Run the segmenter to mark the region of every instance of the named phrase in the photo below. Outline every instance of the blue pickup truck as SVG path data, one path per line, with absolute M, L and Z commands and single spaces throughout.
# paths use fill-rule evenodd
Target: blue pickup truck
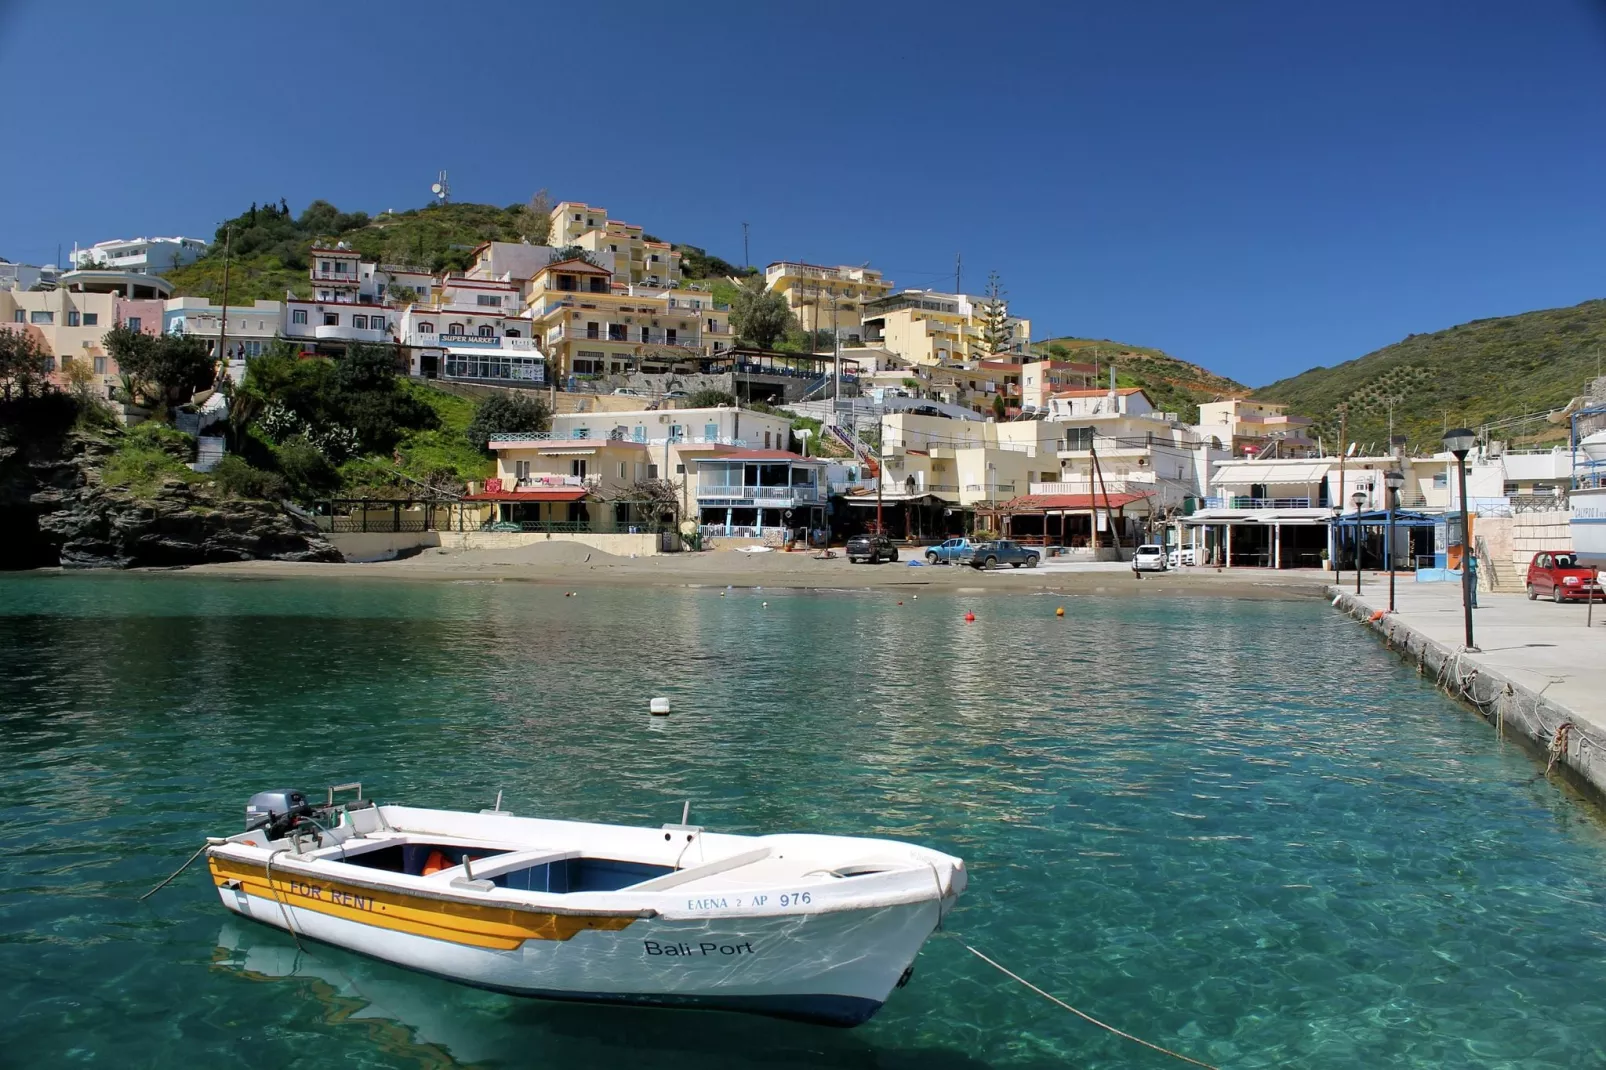
M 929 547 L 924 552 L 924 558 L 928 564 L 949 563 L 956 564 L 969 562 L 975 543 L 967 538 L 951 538 L 938 545 Z

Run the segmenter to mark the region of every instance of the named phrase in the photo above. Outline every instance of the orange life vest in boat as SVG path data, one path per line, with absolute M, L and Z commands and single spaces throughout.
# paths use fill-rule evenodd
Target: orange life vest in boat
M 451 863 L 440 850 L 432 850 L 427 858 L 422 871 L 422 876 L 430 876 L 452 867 Z

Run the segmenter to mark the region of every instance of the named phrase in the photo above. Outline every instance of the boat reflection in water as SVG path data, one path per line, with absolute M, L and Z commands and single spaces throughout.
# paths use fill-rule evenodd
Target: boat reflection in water
M 220 928 L 212 958 L 215 970 L 258 983 L 296 983 L 295 999 L 310 995 L 323 1009 L 323 1021 L 333 1028 L 353 1026 L 364 1030 L 376 1048 L 403 1065 L 428 1067 L 549 1065 L 564 1062 L 587 1067 L 641 1066 L 698 1068 L 762 1063 L 774 1067 L 870 1070 L 888 1065 L 918 1065 L 924 1070 L 981 1070 L 982 1064 L 960 1051 L 946 1048 L 887 1049 L 852 1033 L 775 1020 L 715 1012 L 686 1017 L 685 1012 L 664 1009 L 536 1001 L 464 987 L 311 941 L 299 950 L 288 935 L 262 926 L 231 920 Z

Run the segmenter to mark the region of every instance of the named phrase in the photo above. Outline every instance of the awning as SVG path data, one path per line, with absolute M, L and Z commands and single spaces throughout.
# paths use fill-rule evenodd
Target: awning
M 570 502 L 582 500 L 587 497 L 589 491 L 582 487 L 555 487 L 553 488 L 535 488 L 523 490 L 511 490 L 489 491 L 463 496 L 463 501 L 480 501 L 510 503 L 525 502 Z
M 1119 509 L 1153 497 L 1153 493 L 1131 492 L 1121 492 L 1106 495 L 1102 493 L 1086 494 L 1040 494 L 1019 496 L 998 504 L 994 507 L 977 507 L 989 511 L 1039 512 L 1104 509 Z
M 541 362 L 545 362 L 545 357 L 540 351 L 531 349 L 505 349 L 498 347 L 486 345 L 482 346 L 444 346 L 445 352 L 457 356 L 484 357 L 488 356 L 525 359 Z
M 1211 477 L 1211 484 L 1235 486 L 1263 484 L 1309 484 L 1324 480 L 1333 463 L 1325 460 L 1293 464 L 1272 463 L 1268 462 L 1224 465 Z
M 1434 527 L 1446 521 L 1444 517 L 1412 511 L 1397 510 L 1393 513 L 1395 526 L 1422 527 Z M 1388 527 L 1388 512 L 1383 510 L 1375 510 L 1359 514 L 1359 524 L 1364 527 Z M 1350 512 L 1330 520 L 1340 526 L 1355 526 L 1357 519 L 1356 513 Z

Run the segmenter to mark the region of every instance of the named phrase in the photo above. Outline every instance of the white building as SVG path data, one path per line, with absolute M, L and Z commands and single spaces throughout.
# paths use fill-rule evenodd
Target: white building
M 40 289 L 53 288 L 57 283 L 60 272 L 54 264 L 39 266 L 13 263 L 0 258 L 0 290 L 24 292 Z
M 198 297 L 179 297 L 166 300 L 163 327 L 165 333 L 179 333 L 204 338 L 211 344 L 215 352 L 219 336 L 226 330 L 230 358 L 253 357 L 266 353 L 283 328 L 284 304 L 278 301 L 259 300 L 250 306 L 228 306 L 226 325 L 222 308 Z
M 146 274 L 160 274 L 194 262 L 206 253 L 209 243 L 199 239 L 176 236 L 109 240 L 74 251 L 74 265 L 79 268 L 102 268 Z

